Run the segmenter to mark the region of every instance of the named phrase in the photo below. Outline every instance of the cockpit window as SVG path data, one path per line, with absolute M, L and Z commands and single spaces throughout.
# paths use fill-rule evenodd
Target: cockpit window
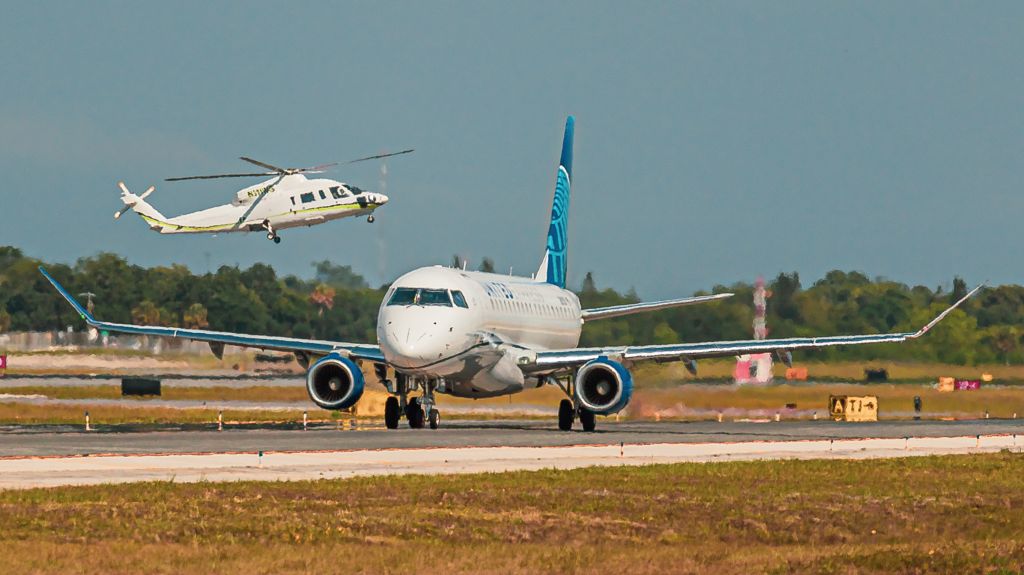
M 421 289 L 419 296 L 419 305 L 438 305 L 451 307 L 452 305 L 448 291 L 443 289 Z
M 365 191 L 357 187 L 349 185 L 347 185 L 348 189 L 350 190 L 353 195 L 359 195 L 361 194 Z
M 397 288 L 388 302 L 388 306 L 395 305 L 402 305 L 443 306 L 452 307 L 452 304 L 448 290 L 438 289 Z
M 417 289 L 413 288 L 397 288 L 394 292 L 387 305 L 412 305 L 416 299 Z
M 468 309 L 468 304 L 464 296 L 461 291 L 452 291 L 452 298 L 456 306 Z
M 332 197 L 336 199 L 341 199 L 346 196 L 344 189 L 337 186 L 333 186 L 329 188 Z

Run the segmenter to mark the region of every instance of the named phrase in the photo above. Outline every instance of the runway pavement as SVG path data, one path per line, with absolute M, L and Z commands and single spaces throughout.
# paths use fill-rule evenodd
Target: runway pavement
M 83 432 L 57 428 L 8 428 L 0 434 L 0 489 L 153 481 L 307 480 L 410 473 L 439 474 L 672 463 L 760 459 L 900 457 L 1007 450 L 1019 452 L 1024 441 L 1024 422 L 984 420 L 956 422 L 890 422 L 855 424 L 826 421 L 752 423 L 606 422 L 598 433 L 560 432 L 548 421 L 456 422 L 438 430 L 255 429 L 128 432 Z
M 303 431 L 297 426 L 287 429 L 271 426 L 218 430 L 214 427 L 157 431 L 124 432 L 128 427 L 100 427 L 88 433 L 82 431 L 82 426 L 51 426 L 7 427 L 0 431 L 0 457 L 51 456 L 73 456 L 107 454 L 139 454 L 273 452 L 482 447 L 532 447 L 672 443 L 718 443 L 872 438 L 939 437 L 1024 434 L 1024 420 L 990 420 L 964 421 L 885 421 L 870 423 L 853 423 L 828 421 L 738 422 L 620 422 L 600 419 L 597 432 L 562 432 L 549 420 L 446 421 L 439 430 L 401 428 L 389 431 L 377 425 L 355 430 L 326 425 Z

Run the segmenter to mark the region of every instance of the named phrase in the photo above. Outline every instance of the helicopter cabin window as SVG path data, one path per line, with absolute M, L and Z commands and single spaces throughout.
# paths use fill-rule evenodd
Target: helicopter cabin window
M 293 206 L 296 205 L 295 197 L 293 196 L 291 197 L 290 198 L 291 202 Z
M 324 200 L 326 199 L 326 195 L 324 191 L 325 190 L 319 190 L 319 194 L 321 199 Z
M 309 203 L 314 201 L 315 199 L 314 194 L 311 192 L 307 193 L 304 193 L 300 196 L 302 203 Z
M 469 308 L 468 304 L 462 292 L 460 291 L 452 291 L 452 298 L 456 306 L 464 308 Z
M 341 199 L 345 197 L 345 191 L 338 186 L 333 186 L 329 188 L 329 189 L 333 198 L 337 199 Z

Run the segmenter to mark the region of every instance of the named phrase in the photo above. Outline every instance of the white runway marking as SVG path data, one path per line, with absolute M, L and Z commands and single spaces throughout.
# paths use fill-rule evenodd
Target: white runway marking
M 301 480 L 396 474 L 442 474 L 654 464 L 665 463 L 768 459 L 857 459 L 994 452 L 1006 449 L 1019 452 L 1024 438 L 1019 441 L 1016 435 L 984 435 L 980 436 L 911 438 L 744 442 L 736 443 L 671 443 L 552 447 L 488 447 L 365 450 L 313 452 L 264 452 L 261 458 L 257 453 L 74 456 L 66 457 L 13 457 L 0 459 L 0 489 L 7 489 L 152 481 L 198 482 L 204 481 L 275 480 Z

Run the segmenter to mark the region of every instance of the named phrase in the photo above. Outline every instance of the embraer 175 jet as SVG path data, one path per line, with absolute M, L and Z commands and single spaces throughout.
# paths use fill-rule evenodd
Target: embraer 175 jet
M 630 366 L 643 361 L 679 361 L 695 373 L 697 359 L 771 352 L 788 364 L 793 349 L 903 341 L 920 337 L 982 286 L 977 287 L 917 332 L 802 338 L 577 348 L 583 322 L 711 301 L 732 295 L 722 294 L 582 310 L 577 296 L 566 288 L 567 229 L 572 172 L 573 117 L 567 119 L 544 257 L 534 278 L 516 277 L 435 266 L 417 269 L 398 278 L 386 293 L 379 309 L 376 345 L 113 323 L 97 320 L 41 267 L 42 273 L 89 324 L 101 330 L 206 341 L 219 357 L 225 345 L 291 351 L 307 369 L 306 385 L 310 400 L 327 411 L 351 408 L 363 394 L 365 380 L 361 364 L 372 364 L 374 374 L 390 395 L 385 404 L 385 426 L 394 430 L 403 415 L 411 428 L 437 427 L 440 418 L 435 402 L 436 393 L 471 398 L 503 396 L 546 385 L 558 386 L 566 395 L 558 409 L 558 427 L 569 431 L 577 418 L 585 431 L 594 430 L 597 416 L 615 414 L 629 405 L 633 387 Z M 395 379 L 388 379 L 388 366 L 394 369 Z

